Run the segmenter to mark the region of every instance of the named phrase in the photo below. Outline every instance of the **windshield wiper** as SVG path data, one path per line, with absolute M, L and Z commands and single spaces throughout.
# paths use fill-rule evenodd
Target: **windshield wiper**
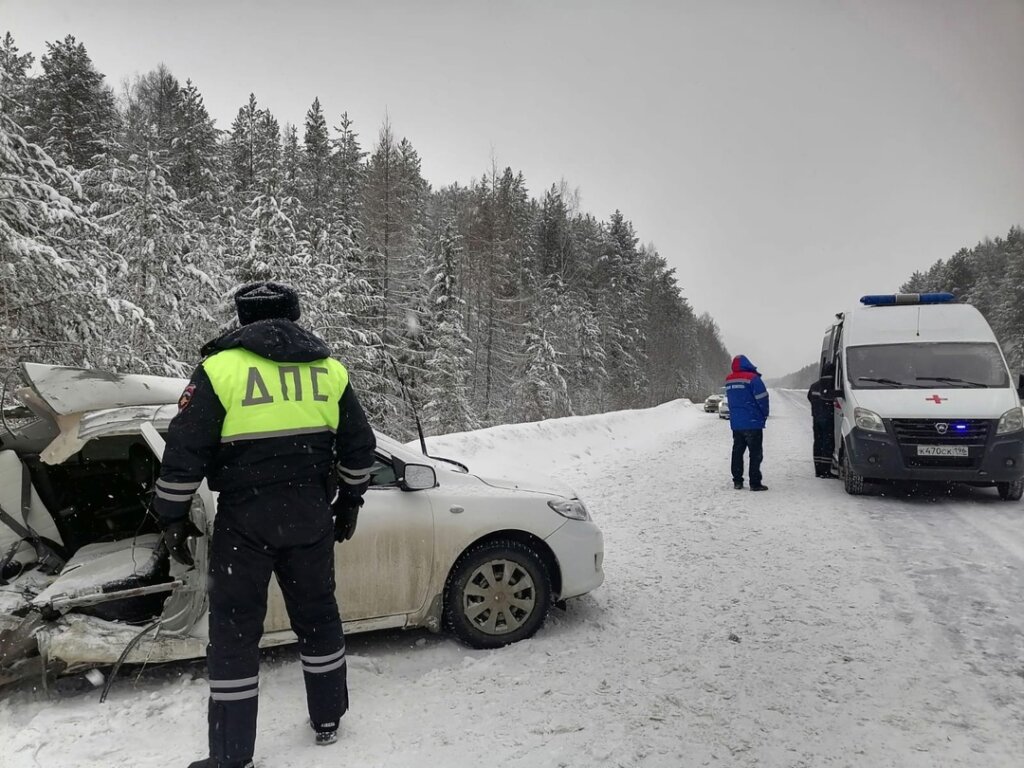
M 894 387 L 915 386 L 913 385 L 907 385 L 902 382 L 887 378 L 882 378 L 866 377 L 860 376 L 862 377 L 857 377 L 857 381 L 862 381 L 881 384 Z
M 985 388 L 989 388 L 989 385 L 983 383 L 965 380 L 960 378 L 952 377 L 916 377 L 916 380 L 923 381 L 933 381 L 945 383 L 962 384 L 970 387 Z

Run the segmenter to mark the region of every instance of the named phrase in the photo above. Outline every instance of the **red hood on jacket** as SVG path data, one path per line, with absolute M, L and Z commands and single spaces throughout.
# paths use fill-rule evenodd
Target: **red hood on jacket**
M 737 355 L 732 362 L 732 372 L 726 379 L 744 379 L 749 380 L 760 375 L 753 363 L 744 355 Z

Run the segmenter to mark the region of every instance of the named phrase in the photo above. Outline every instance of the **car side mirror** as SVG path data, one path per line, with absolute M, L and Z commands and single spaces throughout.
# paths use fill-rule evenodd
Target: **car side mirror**
M 1024 400 L 1024 374 L 1019 374 L 1018 386 L 1017 391 L 1020 398 Z
M 430 489 L 436 486 L 437 482 L 435 469 L 427 465 L 415 464 L 405 464 L 403 463 L 401 467 L 401 473 L 397 480 L 400 488 L 405 491 L 413 491 Z

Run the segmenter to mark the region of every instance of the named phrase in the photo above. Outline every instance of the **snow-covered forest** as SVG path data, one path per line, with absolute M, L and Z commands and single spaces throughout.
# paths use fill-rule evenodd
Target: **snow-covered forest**
M 581 209 L 578 195 L 563 182 L 532 195 L 523 174 L 491 162 L 478 180 L 434 189 L 423 178 L 417 149 L 387 121 L 367 137 L 345 111 L 313 100 L 300 125 L 282 122 L 250 94 L 227 131 L 214 126 L 196 83 L 178 80 L 164 65 L 113 88 L 96 69 L 84 45 L 73 37 L 50 43 L 37 60 L 7 33 L 0 48 L 0 368 L 5 377 L 21 359 L 186 376 L 198 361 L 198 348 L 232 317 L 231 292 L 243 283 L 269 278 L 292 284 L 303 293 L 304 323 L 324 337 L 349 369 L 372 418 L 407 436 L 411 426 L 396 375 L 400 372 L 423 413 L 426 431 L 436 434 L 495 424 L 656 404 L 678 396 L 702 396 L 717 385 L 729 362 L 712 318 L 695 313 L 681 293 L 673 269 L 618 210 L 604 221 Z
M 1000 342 L 1012 370 L 1024 370 L 1024 231 L 1019 227 L 1012 227 L 1006 236 L 981 242 L 971 249 L 963 248 L 947 259 L 938 261 L 925 272 L 915 272 L 901 290 L 909 292 L 934 291 L 950 291 L 963 301 L 973 304 L 984 314 Z

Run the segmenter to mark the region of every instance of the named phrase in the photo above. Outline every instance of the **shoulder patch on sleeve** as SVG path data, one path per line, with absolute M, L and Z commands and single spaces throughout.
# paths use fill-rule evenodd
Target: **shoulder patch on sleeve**
M 185 410 L 191 402 L 196 386 L 193 384 L 189 384 L 182 393 L 179 399 L 178 404 L 179 412 Z

